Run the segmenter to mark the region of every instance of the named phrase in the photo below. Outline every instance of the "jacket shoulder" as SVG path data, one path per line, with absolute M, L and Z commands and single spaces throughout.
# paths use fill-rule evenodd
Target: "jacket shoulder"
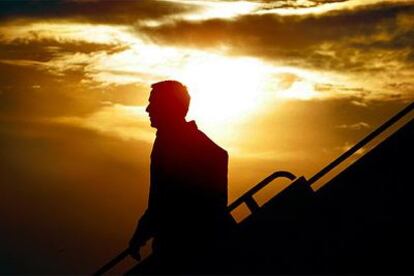
M 218 145 L 203 132 L 199 130 L 197 130 L 197 134 L 198 139 L 197 139 L 203 148 L 203 149 L 213 152 L 221 157 L 229 158 L 228 157 L 228 152 L 224 149 Z

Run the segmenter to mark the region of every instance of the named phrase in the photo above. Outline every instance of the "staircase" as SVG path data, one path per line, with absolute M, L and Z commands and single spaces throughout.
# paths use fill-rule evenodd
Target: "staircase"
M 314 176 L 308 180 L 303 177 L 297 178 L 290 186 L 254 212 L 238 225 L 238 241 L 235 245 L 235 252 L 248 252 L 238 258 L 245 259 L 234 262 L 243 265 L 236 273 L 261 274 L 293 274 L 350 273 L 357 274 L 372 273 L 379 274 L 414 273 L 414 264 L 411 253 L 414 249 L 414 119 L 408 122 L 384 141 L 336 176 L 315 193 L 311 188 L 312 184 L 400 119 L 412 112 L 414 103 L 406 108 Z

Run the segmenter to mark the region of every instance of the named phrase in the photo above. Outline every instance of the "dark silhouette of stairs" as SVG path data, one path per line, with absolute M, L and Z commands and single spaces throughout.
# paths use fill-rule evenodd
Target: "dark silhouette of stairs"
M 385 140 L 337 175 L 316 192 L 310 186 L 365 145 L 409 113 L 414 109 L 414 103 L 411 104 L 311 178 L 296 177 L 288 172 L 277 172 L 266 178 L 229 206 L 230 212 L 241 204 L 246 204 L 252 214 L 235 226 L 229 246 L 230 250 L 226 256 L 228 266 L 217 273 L 258 274 L 322 274 L 327 273 L 380 274 L 414 274 L 414 264 L 412 254 L 414 247 L 414 183 L 413 179 L 414 167 L 414 119 L 408 122 Z M 293 181 L 287 188 L 260 207 L 253 198 L 254 194 L 278 177 L 288 178 Z M 100 269 L 97 274 L 106 272 Z
M 289 274 L 330 273 L 377 274 L 414 273 L 414 265 L 412 253 L 414 249 L 414 183 L 413 179 L 414 167 L 414 120 L 411 120 L 384 141 L 336 176 L 315 193 L 309 186 L 324 174 L 318 173 L 308 181 L 302 177 L 295 180 L 289 187 L 273 198 L 238 225 L 237 235 L 234 252 L 245 252 L 242 256 L 238 256 L 233 271 L 238 273 L 259 274 Z M 412 104 L 405 109 L 364 139 L 349 151 L 354 152 L 414 109 Z M 327 173 L 352 154 L 344 153 L 345 158 L 339 158 L 322 170 Z

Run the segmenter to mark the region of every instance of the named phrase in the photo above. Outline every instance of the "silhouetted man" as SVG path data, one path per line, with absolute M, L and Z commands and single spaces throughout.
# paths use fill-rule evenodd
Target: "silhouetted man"
M 130 242 L 130 251 L 132 256 L 139 257 L 138 249 L 148 241 L 153 236 L 153 243 L 152 272 L 173 273 L 210 271 L 208 269 L 220 249 L 218 245 L 225 239 L 228 224 L 227 203 L 227 177 L 228 157 L 227 152 L 215 144 L 202 132 L 198 128 L 194 121 L 186 122 L 185 117 L 189 108 L 190 98 L 186 87 L 176 81 L 164 81 L 153 84 L 148 106 L 146 110 L 149 114 L 151 126 L 157 129 L 156 137 L 151 154 L 151 172 L 149 201 L 147 210 L 138 223 L 136 231 Z

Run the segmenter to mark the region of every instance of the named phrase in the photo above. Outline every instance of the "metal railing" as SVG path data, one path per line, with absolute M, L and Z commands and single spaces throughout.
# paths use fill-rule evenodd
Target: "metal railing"
M 254 213 L 259 207 L 253 196 L 259 191 L 271 182 L 277 178 L 282 178 L 280 177 L 287 178 L 292 181 L 297 178 L 296 177 L 296 176 L 289 172 L 285 171 L 278 171 L 267 177 L 257 184 L 247 192 L 240 197 L 238 199 L 228 206 L 228 212 L 232 211 L 242 204 L 245 203 L 251 213 Z
M 363 139 L 341 155 L 340 156 L 317 173 L 308 180 L 309 185 L 311 185 L 320 179 L 333 169 L 367 144 L 397 122 L 412 111 L 414 108 L 414 102 L 410 104 L 391 118 L 375 130 L 368 135 Z

